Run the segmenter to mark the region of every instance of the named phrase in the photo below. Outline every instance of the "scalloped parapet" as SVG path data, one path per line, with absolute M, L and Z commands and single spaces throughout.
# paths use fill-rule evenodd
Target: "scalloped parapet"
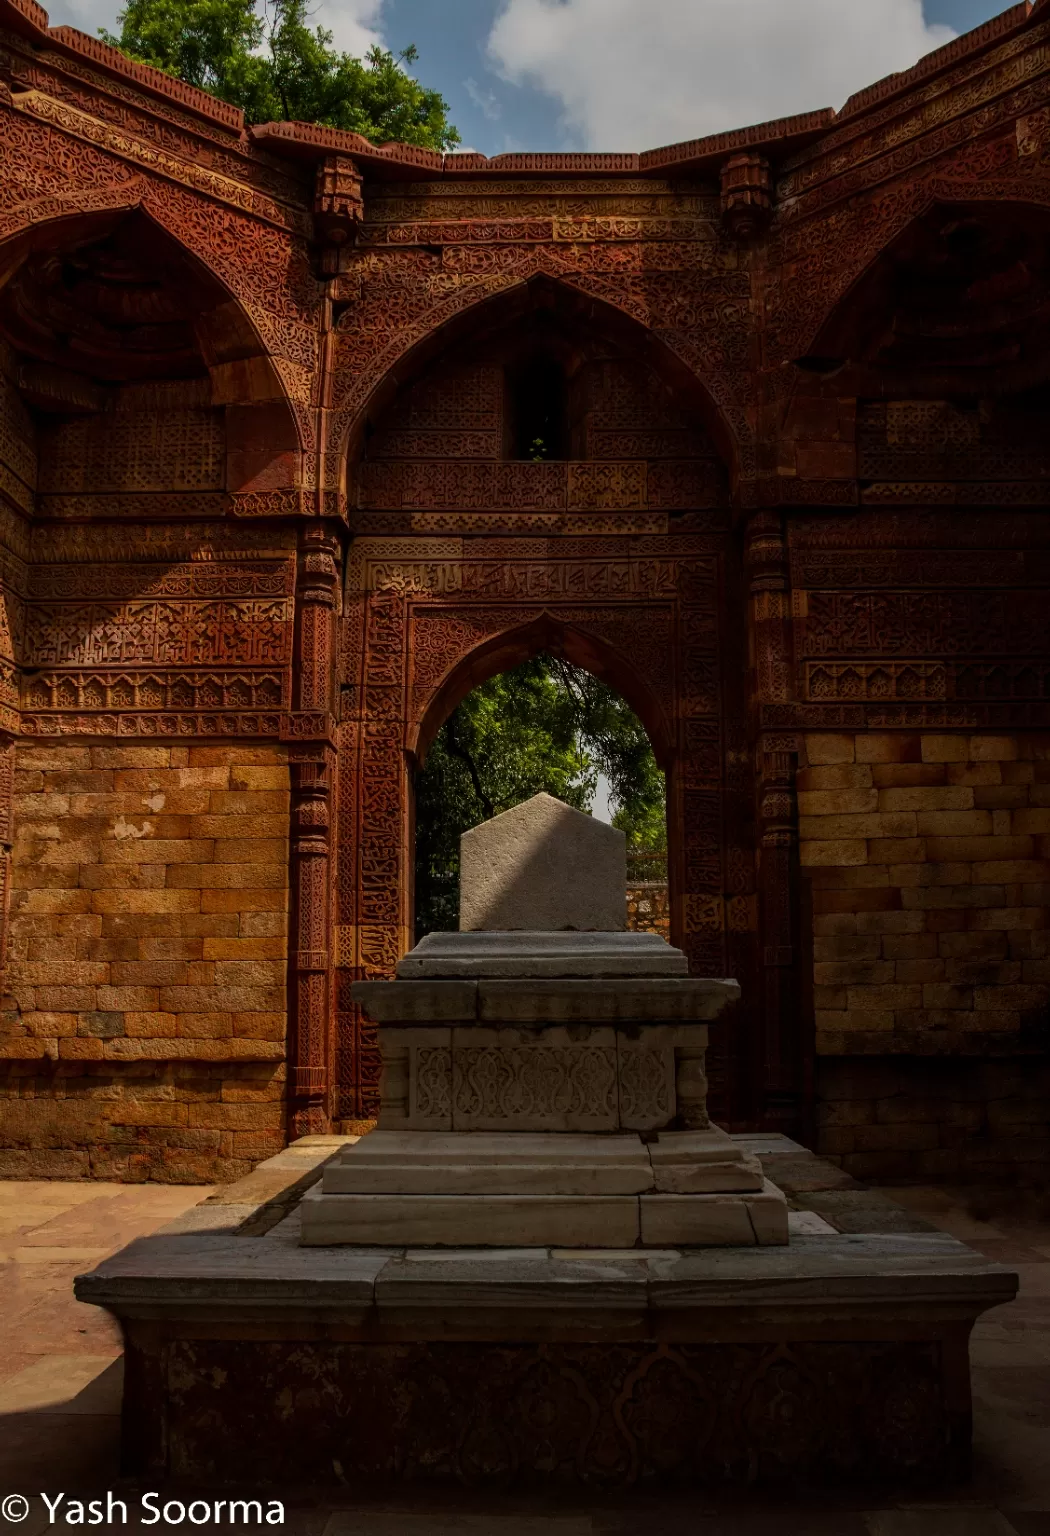
M 1038 0 L 1034 8 L 1029 0 L 1018 3 L 979 26 L 924 56 L 910 69 L 889 75 L 849 97 L 836 116 L 836 123 L 858 115 L 876 106 L 880 106 L 895 95 L 904 91 L 954 65 L 962 59 L 993 45 L 1026 23 L 1035 10 L 1043 9 L 1043 0 Z
M 48 31 L 48 41 L 74 53 L 106 71 L 132 81 L 146 90 L 178 103 L 182 107 L 240 133 L 244 128 L 244 115 L 241 109 L 162 71 L 130 59 L 118 49 L 73 27 L 59 26 Z
M 242 111 L 157 69 L 130 59 L 100 39 L 67 25 L 48 29 L 48 13 L 36 0 L 0 0 L 0 26 L 91 62 L 96 67 L 240 134 L 245 132 L 264 149 L 312 162 L 331 152 L 353 156 L 365 172 L 396 180 L 478 177 L 548 177 L 705 175 L 716 172 L 727 155 L 752 150 L 779 166 L 835 128 L 935 78 L 964 59 L 991 48 L 1031 21 L 1042 21 L 1050 8 L 1050 0 L 1024 0 L 919 60 L 911 69 L 890 75 L 853 95 L 837 113 L 827 108 L 632 154 L 581 153 L 555 154 L 510 153 L 489 158 L 475 152 L 447 154 L 397 142 L 376 145 L 357 134 L 320 125 L 287 122 L 260 124 L 246 129 Z

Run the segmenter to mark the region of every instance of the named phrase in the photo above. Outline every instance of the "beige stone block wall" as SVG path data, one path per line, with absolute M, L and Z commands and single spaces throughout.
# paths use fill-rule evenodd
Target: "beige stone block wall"
M 23 744 L 17 751 L 11 904 L 0 1049 L 0 1171 L 12 1175 L 153 1178 L 190 1182 L 236 1177 L 284 1144 L 289 780 L 285 749 L 272 746 L 95 746 Z
M 893 734 L 809 735 L 799 776 L 800 858 L 812 901 L 813 993 L 817 1058 L 914 1058 L 935 1062 L 1031 1057 L 1034 1069 L 1050 1044 L 1050 738 L 1035 735 Z M 925 1091 L 905 1110 L 908 1093 L 862 1092 L 863 1064 L 848 1074 L 823 1072 L 820 1146 L 863 1175 L 902 1174 L 901 1157 L 929 1176 L 963 1170 L 956 1152 L 977 1122 L 989 1133 L 989 1104 L 973 1092 L 965 1112 Z M 1005 1067 L 998 1074 L 994 1111 L 1000 1138 L 1014 1110 L 1001 1104 Z M 1016 1108 L 1016 1125 L 1029 1126 L 1033 1105 Z
M 954 1055 L 931 1057 L 820 1057 L 817 1063 L 817 1125 L 819 1149 L 860 1179 L 1009 1183 L 1045 1189 L 1047 1164 L 1050 1159 L 1050 1062 L 1044 1057 L 980 1058 Z

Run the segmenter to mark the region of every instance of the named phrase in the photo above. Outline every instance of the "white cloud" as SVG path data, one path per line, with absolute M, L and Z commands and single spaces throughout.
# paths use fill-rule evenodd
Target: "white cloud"
M 499 120 L 501 114 L 501 106 L 494 92 L 482 89 L 474 78 L 468 77 L 463 81 L 463 85 L 470 99 L 489 121 Z
M 955 35 L 949 27 L 925 23 L 921 0 L 507 0 L 487 40 L 490 56 L 501 73 L 514 83 L 536 85 L 561 101 L 567 130 L 585 147 L 611 152 L 641 150 L 826 106 L 840 106 L 848 95 L 890 73 L 907 68 Z
M 310 25 L 322 25 L 333 33 L 336 47 L 362 57 L 372 45 L 385 46 L 379 25 L 385 0 L 315 0 L 310 6 Z M 118 33 L 117 16 L 125 0 L 50 0 L 43 0 L 52 26 L 71 25 L 94 36 L 100 26 Z
M 386 46 L 379 28 L 384 0 L 320 0 L 311 7 L 311 25 L 321 25 L 333 33 L 333 40 L 336 48 L 362 58 L 372 46 Z

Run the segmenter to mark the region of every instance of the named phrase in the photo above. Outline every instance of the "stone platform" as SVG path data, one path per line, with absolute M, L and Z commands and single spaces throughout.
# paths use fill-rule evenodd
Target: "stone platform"
M 711 1126 L 707 1131 L 652 1133 L 646 1141 L 640 1135 L 429 1133 L 378 1130 L 333 1161 L 301 1207 L 302 1243 L 316 1246 L 337 1243 L 506 1247 L 565 1245 L 598 1249 L 673 1246 L 721 1246 L 788 1243 L 787 1207 L 783 1194 L 764 1178 L 757 1160 L 744 1154 L 724 1132 Z
M 781 1138 L 733 1138 L 744 1155 L 758 1154 L 778 1184 L 811 1190 L 810 1209 L 794 1213 L 791 1247 L 601 1251 L 558 1247 L 462 1250 L 300 1246 L 300 1213 L 276 1196 L 255 1207 L 203 1205 L 171 1229 L 135 1242 L 77 1282 L 77 1295 L 119 1317 L 127 1343 L 122 1456 L 127 1473 L 244 1481 L 349 1482 L 430 1479 L 499 1484 L 766 1481 L 943 1483 L 966 1474 L 970 1441 L 968 1338 L 977 1315 L 1014 1297 L 1017 1277 L 943 1234 L 925 1231 L 843 1233 L 814 1213 L 820 1201 L 868 1210 L 851 1180 Z

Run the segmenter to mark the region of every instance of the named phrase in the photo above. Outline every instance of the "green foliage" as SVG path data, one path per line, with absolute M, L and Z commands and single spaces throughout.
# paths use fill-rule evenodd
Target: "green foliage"
M 619 695 L 588 673 L 550 656 L 540 656 L 483 684 L 468 695 L 440 729 L 416 783 L 416 935 L 457 927 L 459 894 L 459 838 L 463 832 L 543 790 L 582 811 L 590 807 L 600 772 L 609 780 L 614 823 L 627 833 L 629 851 L 658 858 L 646 878 L 660 878 L 665 868 L 666 841 L 664 781 L 642 725 Z
M 289 120 L 323 124 L 352 131 L 378 143 L 395 140 L 440 150 L 453 148 L 461 139 L 447 119 L 448 106 L 439 92 L 421 86 L 402 66 L 417 62 L 417 52 L 411 46 L 397 55 L 374 47 L 363 61 L 332 47 L 332 32 L 309 25 L 308 0 L 262 0 L 262 12 L 256 0 L 130 0 L 119 16 L 119 36 L 100 29 L 103 38 L 133 58 L 168 72 L 243 109 L 249 122 Z

